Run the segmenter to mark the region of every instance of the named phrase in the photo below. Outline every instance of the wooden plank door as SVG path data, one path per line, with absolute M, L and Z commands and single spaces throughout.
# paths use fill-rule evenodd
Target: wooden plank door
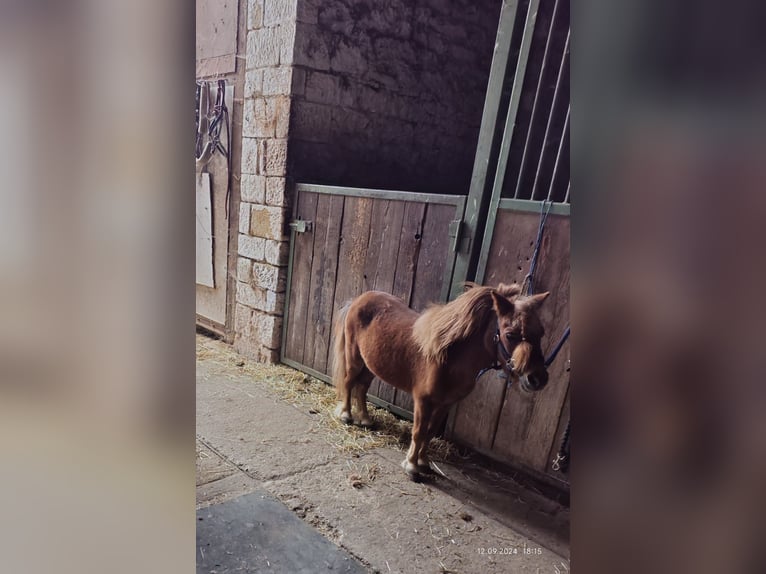
M 465 200 L 464 196 L 448 196 L 299 184 L 297 188 L 294 220 L 312 221 L 309 230 L 292 232 L 287 307 L 282 350 L 282 361 L 329 382 L 332 365 L 331 349 L 332 327 L 337 310 L 346 302 L 368 290 L 380 290 L 394 294 L 416 310 L 423 310 L 429 303 L 445 301 L 448 294 L 455 257 L 450 231 L 462 216 Z M 412 416 L 412 400 L 410 395 L 376 379 L 369 390 L 371 400 L 403 416 Z
M 524 392 L 514 385 L 507 390 L 505 380 L 490 371 L 480 379 L 475 390 L 452 411 L 447 430 L 448 436 L 498 459 L 529 468 L 543 474 L 551 474 L 549 457 L 559 434 L 563 431 L 560 418 L 569 416 L 565 404 L 569 386 L 568 365 L 571 346 L 566 343 L 549 369 L 549 384 L 537 394 Z M 535 292 L 550 291 L 551 295 L 539 311 L 546 332 L 542 347 L 546 355 L 552 350 L 569 324 L 570 244 L 570 221 L 567 215 L 549 214 L 546 224 L 535 273 Z M 523 210 L 524 202 L 504 201 L 500 205 L 486 259 L 485 273 L 477 280 L 486 285 L 515 282 L 521 284 L 529 269 L 529 263 L 533 253 L 540 219 L 538 203 L 528 202 Z M 569 207 L 558 205 L 559 212 Z

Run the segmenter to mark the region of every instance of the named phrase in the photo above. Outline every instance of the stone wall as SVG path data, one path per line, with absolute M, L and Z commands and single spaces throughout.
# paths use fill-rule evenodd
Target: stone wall
M 467 193 L 469 185 L 499 14 L 500 0 L 248 0 L 242 136 L 239 225 L 234 324 L 236 350 L 259 361 L 278 362 L 284 307 L 288 250 L 287 222 L 292 181 L 445 193 Z
M 463 194 L 468 191 L 501 5 L 500 0 L 298 0 L 293 79 L 294 85 L 290 132 L 291 175 L 295 180 L 338 185 Z
M 241 167 L 239 227 L 235 315 L 234 322 L 234 345 L 238 351 L 259 361 L 278 362 L 284 304 L 288 249 L 286 223 L 288 202 L 286 181 L 287 171 L 287 143 L 293 75 L 292 66 L 296 27 L 296 0 L 248 0 L 248 6 Z

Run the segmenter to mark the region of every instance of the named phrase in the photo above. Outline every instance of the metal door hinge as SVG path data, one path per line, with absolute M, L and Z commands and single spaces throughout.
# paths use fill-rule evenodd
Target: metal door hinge
M 291 229 L 297 233 L 311 232 L 313 226 L 312 221 L 308 220 L 294 220 L 289 223 L 290 230 Z
M 452 220 L 449 226 L 448 234 L 450 238 L 450 251 L 455 252 L 459 250 L 461 240 L 463 231 L 463 223 L 462 219 Z

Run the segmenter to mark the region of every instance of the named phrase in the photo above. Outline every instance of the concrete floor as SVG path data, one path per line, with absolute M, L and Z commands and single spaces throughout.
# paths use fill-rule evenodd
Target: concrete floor
M 279 399 L 267 384 L 244 375 L 233 365 L 227 366 L 197 358 L 197 503 L 199 512 L 218 510 L 221 505 L 252 493 L 280 500 L 294 515 L 340 548 L 341 555 L 317 565 L 316 571 L 333 570 L 332 560 L 346 560 L 346 552 L 369 572 L 434 573 L 452 572 L 569 573 L 568 544 L 568 510 L 491 472 L 445 464 L 440 465 L 448 478 L 438 477 L 418 484 L 408 479 L 399 465 L 405 454 L 393 448 L 380 448 L 361 454 L 345 454 L 328 442 L 312 408 L 292 405 Z M 198 572 L 227 571 L 206 567 L 199 558 L 220 540 L 208 529 L 202 540 L 198 534 Z M 281 571 L 270 564 L 253 564 L 243 571 Z M 286 539 L 293 537 L 295 528 L 280 523 Z M 285 552 L 279 545 L 264 552 Z M 226 345 L 216 341 L 205 341 L 205 345 Z M 246 509 L 245 498 L 238 505 Z

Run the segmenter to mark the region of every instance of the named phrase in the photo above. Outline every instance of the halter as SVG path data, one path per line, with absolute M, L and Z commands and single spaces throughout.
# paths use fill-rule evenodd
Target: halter
M 502 343 L 500 335 L 499 323 L 492 341 L 496 344 L 498 353 L 503 359 L 503 361 L 497 361 L 490 366 L 480 370 L 476 377 L 477 382 L 481 376 L 490 370 L 498 370 L 502 369 L 506 374 L 506 385 L 512 385 L 511 375 L 515 373 L 515 366 L 512 356 Z M 526 338 L 522 334 L 521 341 L 526 341 Z

